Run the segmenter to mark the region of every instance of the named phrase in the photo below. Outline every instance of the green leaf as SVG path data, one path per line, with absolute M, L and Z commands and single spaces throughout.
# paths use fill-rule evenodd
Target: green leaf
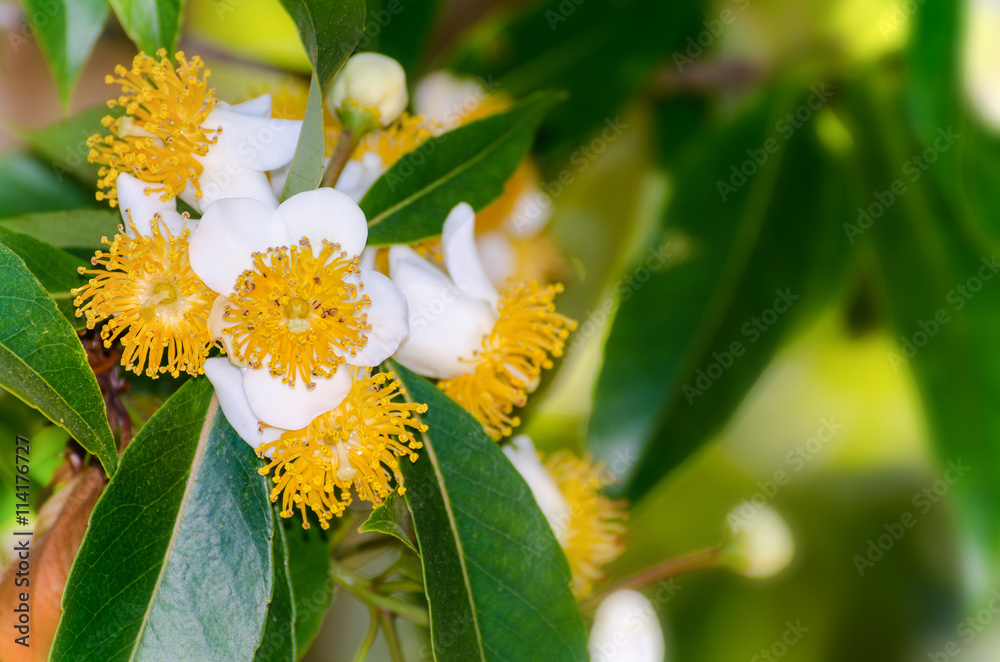
M 0 157 L 0 212 L 5 216 L 15 216 L 23 214 L 96 206 L 97 202 L 93 194 L 75 183 L 60 176 L 54 164 L 50 167 L 30 156 L 18 153 L 12 153 Z
M 76 329 L 86 328 L 85 319 L 76 317 L 72 289 L 85 284 L 87 280 L 78 273 L 79 268 L 88 266 L 85 262 L 70 254 L 27 235 L 14 231 L 0 225 L 0 242 L 20 257 L 28 268 L 54 301 L 59 309 Z
M 298 658 L 295 631 L 295 606 L 292 594 L 293 589 L 289 576 L 289 557 L 283 528 L 277 507 L 272 507 L 273 537 L 272 541 L 273 589 L 268 609 L 261 643 L 254 657 L 254 662 L 295 662 Z
M 86 109 L 71 117 L 38 129 L 28 129 L 20 131 L 20 135 L 34 152 L 50 164 L 52 172 L 56 180 L 61 183 L 67 180 L 75 180 L 92 189 L 97 185 L 99 165 L 88 162 L 90 149 L 87 145 L 87 139 L 96 133 L 107 133 L 100 121 L 107 115 L 118 116 L 123 111 L 118 108 L 110 109 L 105 106 L 98 106 Z M 108 97 L 115 96 L 115 88 L 108 86 Z M 91 202 L 96 204 L 96 199 L 91 192 Z
M 408 511 L 405 504 L 394 491 L 382 504 L 373 509 L 369 517 L 359 528 L 358 532 L 377 532 L 392 536 L 398 539 L 416 553 L 417 549 L 412 540 L 404 523 L 408 517 Z
M 655 66 L 663 64 L 665 71 L 677 71 L 677 63 L 670 59 L 671 54 L 684 50 L 686 39 L 704 30 L 700 3 L 653 0 L 589 0 L 585 3 L 562 0 L 524 3 L 516 9 L 498 12 L 465 35 L 452 57 L 449 66 L 459 73 L 478 77 L 487 88 L 496 89 L 516 98 L 539 89 L 565 89 L 571 100 L 553 111 L 540 132 L 536 151 L 551 163 L 563 161 L 585 143 L 586 136 L 607 121 L 614 121 L 624 102 L 648 82 Z
M 429 139 L 415 150 L 403 156 L 375 182 L 359 203 L 369 222 L 368 245 L 379 245 L 411 243 L 438 235 L 449 211 L 459 202 L 467 202 L 479 211 L 502 193 L 504 185 L 531 147 L 535 130 L 545 115 L 562 97 L 559 93 L 539 92 L 522 100 L 503 113 L 491 116 Z
M 69 577 L 62 602 L 63 612 L 49 658 L 53 662 L 99 659 L 108 662 L 131 660 L 251 660 L 262 636 L 267 605 L 272 593 L 272 517 L 265 479 L 258 472 L 259 462 L 250 447 L 228 426 L 207 379 L 195 379 L 182 386 L 146 424 L 123 453 L 120 468 L 98 502 Z
M 108 424 L 104 401 L 79 339 L 42 286 L 19 257 L 7 247 L 0 245 L 0 309 L 4 313 L 0 318 L 0 386 L 38 410 L 55 424 L 67 430 L 86 450 L 98 456 L 108 475 L 114 475 L 117 463 L 116 444 Z
M 820 285 L 835 282 L 833 265 L 846 243 L 839 227 L 843 220 L 844 181 L 830 173 L 829 159 L 816 135 L 817 117 L 796 131 L 780 119 L 802 99 L 796 90 L 776 94 L 727 129 L 715 130 L 677 175 L 676 196 L 667 209 L 659 237 L 614 288 L 620 304 L 609 335 L 589 423 L 588 438 L 593 451 L 621 478 L 629 497 L 635 501 L 722 427 L 743 399 L 797 320 L 827 301 Z M 755 174 L 739 175 L 740 167 Z
M 503 660 L 561 662 L 588 660 L 585 627 L 570 588 L 570 575 L 567 560 L 526 484 L 497 445 L 483 431 L 481 425 L 431 383 L 400 366 L 392 364 L 412 400 L 429 405 L 422 419 L 428 427 L 418 461 L 399 463 L 406 481 L 405 499 L 411 511 L 420 548 L 431 621 L 431 637 L 436 661 Z
M 103 0 L 23 0 L 25 11 L 55 79 L 63 107 L 67 106 L 75 83 L 96 42 L 102 31 L 108 15 L 108 4 Z
M 282 194 L 282 200 L 286 200 L 293 195 L 305 191 L 316 189 L 322 180 L 325 152 L 323 97 L 317 75 L 313 72 L 306 111 L 297 147 Z
M 365 0 L 280 0 L 296 24 L 299 34 L 324 94 L 329 88 L 335 76 L 350 56 L 365 30 Z
M 6 228 L 32 237 L 57 248 L 94 250 L 107 247 L 101 243 L 103 237 L 113 238 L 118 232 L 118 227 L 122 222 L 121 214 L 113 210 L 95 210 L 80 209 L 67 211 L 40 213 L 0 219 L 0 228 Z
M 165 49 L 170 55 L 174 52 L 180 32 L 183 15 L 183 0 L 108 0 L 126 33 L 140 51 L 152 56 L 160 49 Z
M 296 647 L 300 657 L 304 655 L 318 634 L 334 593 L 334 586 L 331 576 L 331 562 L 328 536 L 316 525 L 304 530 L 297 518 L 282 519 L 285 541 L 288 552 L 288 566 L 294 601 Z
M 418 68 L 426 56 L 430 41 L 434 34 L 435 24 L 440 15 L 442 3 L 437 0 L 368 0 L 365 33 L 358 44 L 358 50 L 377 52 L 396 59 L 404 68 L 410 80 L 415 80 Z

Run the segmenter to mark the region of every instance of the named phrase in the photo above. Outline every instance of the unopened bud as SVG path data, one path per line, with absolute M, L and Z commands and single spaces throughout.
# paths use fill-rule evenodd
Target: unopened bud
M 328 105 L 336 111 L 346 128 L 365 128 L 348 126 L 353 123 L 360 125 L 365 118 L 375 125 L 387 126 L 397 119 L 404 110 L 408 102 L 405 73 L 401 65 L 392 58 L 377 53 L 360 53 L 350 58 L 334 81 L 328 97 Z
M 789 565 L 794 555 L 795 544 L 791 531 L 782 517 L 773 509 L 766 505 L 758 507 L 748 518 L 744 513 L 731 513 L 727 520 L 729 524 L 729 536 L 722 550 L 722 561 L 733 570 L 747 577 L 754 578 L 765 578 L 775 575 Z
M 610 594 L 600 604 L 595 614 L 594 624 L 590 633 L 588 647 L 591 662 L 663 662 L 665 654 L 664 636 L 654 607 L 641 593 L 631 590 L 621 590 Z

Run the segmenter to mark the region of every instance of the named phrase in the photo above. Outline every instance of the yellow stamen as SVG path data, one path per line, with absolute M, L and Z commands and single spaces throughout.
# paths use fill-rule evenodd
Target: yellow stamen
M 152 185 L 145 191 L 161 193 L 162 201 L 177 196 L 190 182 L 197 198 L 202 197 L 199 178 L 204 170 L 197 157 L 203 157 L 217 140 L 219 129 L 202 127 L 218 102 L 205 81 L 210 74 L 199 57 L 187 60 L 182 52 L 175 54 L 176 68 L 167 57 L 166 51 L 161 49 L 154 58 L 140 52 L 129 70 L 120 65 L 115 68 L 115 76 L 106 76 L 106 83 L 121 85 L 123 95 L 108 102 L 108 106 L 123 108 L 126 115 L 118 119 L 108 115 L 101 120 L 109 135 L 94 134 L 88 140 L 90 162 L 101 164 L 98 183 L 98 200 L 107 199 L 113 208 L 117 203 L 116 179 L 119 173 L 127 172 Z
M 120 233 L 113 242 L 103 239 L 110 247 L 109 252 L 97 251 L 91 263 L 101 269 L 80 269 L 81 274 L 93 276 L 87 285 L 73 290 L 78 318 L 86 315 L 88 328 L 93 329 L 98 323 L 107 320 L 100 332 L 106 348 L 119 337 L 123 346 L 122 365 L 136 374 L 145 374 L 154 378 L 167 371 L 176 378 L 182 371 L 194 376 L 203 373 L 203 365 L 212 343 L 207 327 L 207 317 L 216 295 L 196 277 L 188 262 L 188 230 L 174 237 L 158 216 L 152 219 L 150 236 L 139 236 L 133 223 L 131 229 L 136 238 Z
M 376 130 L 365 135 L 361 142 L 352 155 L 352 160 L 361 161 L 365 154 L 373 152 L 378 154 L 385 165 L 389 167 L 396 163 L 402 156 L 416 149 L 426 140 L 440 130 L 421 116 L 412 116 L 404 113 L 398 120 L 388 127 Z
M 352 486 L 360 499 L 379 505 L 394 489 L 390 484 L 394 480 L 400 494 L 405 493 L 404 479 L 399 470 L 399 457 L 406 457 L 413 463 L 418 457 L 415 451 L 423 446 L 414 435 L 427 429 L 415 415 L 427 411 L 427 405 L 393 401 L 404 391 L 393 373 L 380 373 L 355 380 L 348 395 L 337 408 L 318 417 L 305 429 L 285 432 L 280 439 L 260 446 L 257 450 L 258 457 L 270 456 L 269 463 L 259 470 L 263 476 L 274 470 L 270 498 L 273 503 L 281 497 L 281 517 L 291 517 L 297 507 L 301 512 L 304 528 L 308 528 L 306 507 L 317 515 L 323 528 L 329 528 L 329 520 L 342 514 L 352 500 Z
M 570 507 L 569 520 L 566 524 L 564 550 L 572 572 L 572 589 L 577 598 L 583 598 L 591 592 L 595 581 L 605 578 L 602 569 L 624 552 L 624 537 L 626 533 L 627 505 L 625 501 L 614 501 L 602 494 L 601 490 L 609 484 L 605 474 L 603 464 L 595 462 L 589 457 L 581 459 L 565 450 L 553 454 L 545 463 L 546 469 L 556 483 Z
M 361 295 L 362 283 L 346 282 L 360 274 L 357 257 L 348 256 L 338 245 L 325 241 L 319 255 L 315 257 L 309 241 L 303 238 L 298 246 L 271 248 L 265 253 L 254 253 L 254 269 L 242 273 L 222 317 L 232 324 L 222 331 L 232 335 L 232 359 L 256 369 L 262 368 L 266 361 L 271 374 L 292 385 L 300 377 L 310 389 L 314 377 L 325 378 L 332 376 L 343 363 L 345 355 L 355 355 L 366 343 L 370 328 L 364 310 L 371 302 L 367 295 Z
M 576 328 L 576 322 L 555 312 L 554 297 L 564 289 L 559 284 L 544 287 L 533 281 L 513 283 L 504 293 L 498 305 L 499 317 L 490 334 L 484 338 L 482 351 L 473 360 L 476 364 L 474 373 L 438 382 L 439 388 L 469 411 L 484 427 L 487 433 L 496 441 L 508 435 L 520 422 L 518 417 L 512 415 L 513 408 L 525 406 L 528 393 L 534 390 L 542 370 L 552 367 L 551 357 L 561 356 L 569 331 Z

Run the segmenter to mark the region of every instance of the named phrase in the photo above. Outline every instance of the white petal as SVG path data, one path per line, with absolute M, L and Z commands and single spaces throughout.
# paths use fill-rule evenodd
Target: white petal
M 240 166 L 235 166 L 227 170 L 218 170 L 207 167 L 200 179 L 202 197 L 195 198 L 187 193 L 192 189 L 189 183 L 180 197 L 202 213 L 212 204 L 220 200 L 230 198 L 247 198 L 256 200 L 274 210 L 278 205 L 278 199 L 271 190 L 271 185 L 265 173 Z
M 278 168 L 291 162 L 297 146 L 302 125 L 302 120 L 289 120 L 264 117 L 241 113 L 236 110 L 218 107 L 210 113 L 203 126 L 209 129 L 221 129 L 216 144 L 211 147 L 205 158 L 211 158 L 216 168 L 221 163 L 223 169 L 231 163 L 262 172 Z
M 266 424 L 287 429 L 300 429 L 305 427 L 316 417 L 337 407 L 350 390 L 351 380 L 348 371 L 342 368 L 331 377 L 326 379 L 317 379 L 315 388 L 309 391 L 299 379 L 293 387 L 281 382 L 281 378 L 271 376 L 266 368 L 246 370 L 243 376 L 243 387 L 251 410 Z
M 375 247 L 366 247 L 359 257 L 359 266 L 362 271 L 369 270 L 374 270 L 377 268 L 376 264 L 376 260 L 379 248 Z
M 261 432 L 258 418 L 251 410 L 243 390 L 243 376 L 241 370 L 224 358 L 210 358 L 205 361 L 205 374 L 214 386 L 220 405 L 229 423 L 235 430 L 251 447 L 256 448 L 262 444 L 277 438 L 282 431 L 271 428 Z
M 603 600 L 596 612 L 588 644 L 591 660 L 606 662 L 663 662 L 665 655 L 665 642 L 656 611 L 651 604 L 642 594 L 632 590 L 621 590 L 613 593 Z
M 229 297 L 225 295 L 220 295 L 215 299 L 207 321 L 210 336 L 215 340 L 220 340 L 225 348 L 228 360 L 242 369 L 247 368 L 246 364 L 235 358 L 232 346 L 233 335 L 230 333 L 224 333 L 223 329 L 233 326 L 237 323 L 233 321 L 228 322 L 222 318 L 227 305 L 230 303 Z
M 551 197 L 544 192 L 535 182 L 531 182 L 517 199 L 511 213 L 503 222 L 503 227 L 515 237 L 528 237 L 537 235 L 542 231 L 552 216 L 553 206 Z
M 500 297 L 484 271 L 476 246 L 475 237 L 475 215 L 471 206 L 465 203 L 460 203 L 453 208 L 444 222 L 441 239 L 445 265 L 451 278 L 459 289 L 470 296 L 486 302 L 495 307 Z
M 491 330 L 499 315 L 488 304 L 464 294 L 440 271 L 406 246 L 393 246 L 389 253 L 391 281 L 406 297 L 408 309 L 409 332 L 394 357 L 405 366 L 423 375 L 438 378 L 451 378 L 470 373 L 475 369 L 470 361 L 481 348 L 483 339 Z
M 503 451 L 528 485 L 539 507 L 552 529 L 559 544 L 565 548 L 568 542 L 568 529 L 571 513 L 571 509 L 568 502 L 543 464 L 530 438 L 526 435 L 518 435 L 512 439 L 510 443 L 503 446 Z
M 346 164 L 335 186 L 336 189 L 345 192 L 354 202 L 359 202 L 375 182 L 388 168 L 379 155 L 373 152 L 366 152 L 359 161 L 352 159 Z
M 232 110 L 240 113 L 265 118 L 270 118 L 272 109 L 272 98 L 270 94 L 265 94 L 242 103 L 234 105 L 220 103 L 220 107 L 227 107 Z
M 315 254 L 322 249 L 323 239 L 340 245 L 350 256 L 358 256 L 365 247 L 368 231 L 365 215 L 354 201 L 342 192 L 329 188 L 321 188 L 294 195 L 280 204 L 277 213 L 283 218 L 292 241 L 297 242 L 303 237 L 309 238 Z
M 290 240 L 284 225 L 274 211 L 261 202 L 252 199 L 234 198 L 218 201 L 208 208 L 189 239 L 189 261 L 193 271 L 214 291 L 226 294 L 232 291 L 240 274 L 253 267 L 252 253 L 263 251 L 270 247 L 288 245 Z
M 497 288 L 503 287 L 509 279 L 515 275 L 517 267 L 517 255 L 516 250 L 510 238 L 505 232 L 498 230 L 493 230 L 479 235 L 476 240 L 477 251 L 480 257 L 483 268 L 492 284 Z
M 354 356 L 345 355 L 346 362 L 355 366 L 376 366 L 395 353 L 408 332 L 407 303 L 405 297 L 392 283 L 389 278 L 375 271 L 363 270 L 361 276 L 364 286 L 363 293 L 368 295 L 372 303 L 366 310 L 368 322 L 372 328 L 368 335 L 366 345 Z
M 151 233 L 151 221 L 158 213 L 161 218 L 161 224 L 170 230 L 170 233 L 176 236 L 182 232 L 185 226 L 185 218 L 176 211 L 176 202 L 173 198 L 163 201 L 158 193 L 146 194 L 146 190 L 151 186 L 127 173 L 120 173 L 116 181 L 119 205 L 127 235 L 132 236 L 131 224 L 135 225 L 137 233 L 148 237 Z M 193 227 L 197 222 L 188 220 L 189 227 Z
M 487 94 L 478 82 L 470 78 L 459 78 L 446 71 L 439 71 L 430 74 L 422 79 L 416 87 L 413 100 L 416 113 L 436 123 L 450 128 L 458 125 L 462 118 L 477 108 Z

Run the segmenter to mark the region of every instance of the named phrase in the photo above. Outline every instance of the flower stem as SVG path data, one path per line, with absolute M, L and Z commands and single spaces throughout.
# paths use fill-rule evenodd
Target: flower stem
M 334 188 L 342 172 L 359 143 L 362 136 L 349 129 L 344 129 L 339 136 L 332 155 L 323 176 L 321 186 Z
M 367 632 L 355 657 L 355 662 L 365 662 L 372 646 L 375 642 L 379 627 L 379 612 L 374 608 L 370 608 L 370 624 Z
M 594 611 L 607 596 L 616 591 L 628 589 L 638 589 L 662 580 L 696 570 L 708 568 L 715 566 L 722 548 L 709 548 L 686 556 L 669 560 L 622 581 L 583 601 L 580 606 L 582 612 L 587 613 Z
M 379 611 L 379 618 L 391 658 L 395 662 L 405 662 L 405 658 L 403 652 L 396 628 L 396 624 L 393 615 L 385 611 Z
M 429 618 L 426 609 L 398 598 L 377 592 L 368 579 L 331 559 L 333 567 L 331 578 L 339 586 L 365 604 L 407 619 L 426 628 L 429 624 Z

